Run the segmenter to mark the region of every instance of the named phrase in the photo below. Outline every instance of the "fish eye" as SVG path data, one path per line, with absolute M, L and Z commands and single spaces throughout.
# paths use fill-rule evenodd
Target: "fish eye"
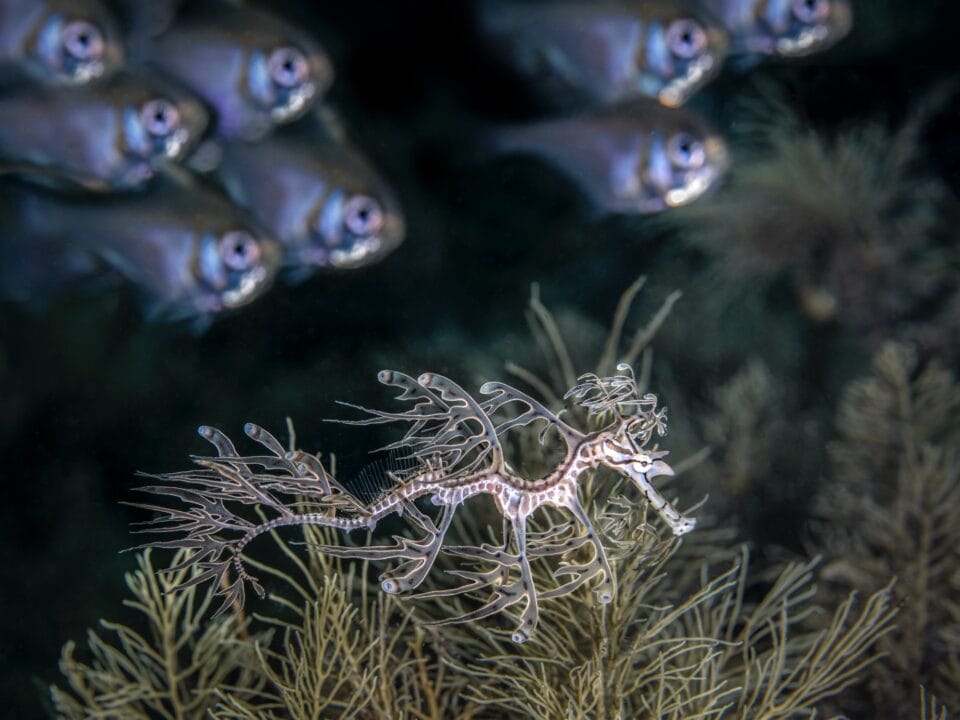
M 707 35 L 703 28 L 695 21 L 688 19 L 680 19 L 672 22 L 667 29 L 667 42 L 672 53 L 678 57 L 685 59 L 690 59 L 701 54 L 707 45 Z
M 271 52 L 268 61 L 269 73 L 274 82 L 283 87 L 290 88 L 301 84 L 307 77 L 309 70 L 308 61 L 301 51 L 293 47 L 278 47 Z
M 93 24 L 84 20 L 74 20 L 64 25 L 61 37 L 66 52 L 76 60 L 83 61 L 100 58 L 104 52 L 105 43 L 101 31 Z
M 702 166 L 706 159 L 705 151 L 703 143 L 689 133 L 684 132 L 676 134 L 669 140 L 667 148 L 668 155 L 674 166 L 684 170 L 696 169 Z
M 141 118 L 144 126 L 149 133 L 156 137 L 163 137 L 168 135 L 180 124 L 180 114 L 175 105 L 165 99 L 156 99 L 146 102 L 141 111 Z
M 348 231 L 356 236 L 368 236 L 378 232 L 384 225 L 384 214 L 379 202 L 368 195 L 355 195 L 346 202 L 344 208 L 344 222 Z
M 261 254 L 260 247 L 256 240 L 249 232 L 239 230 L 226 233 L 219 242 L 219 251 L 224 264 L 230 269 L 238 272 L 242 272 L 250 269 L 259 261 Z
M 814 23 L 826 19 L 830 12 L 830 5 L 829 0 L 793 0 L 792 9 L 794 16 L 800 21 L 804 23 Z

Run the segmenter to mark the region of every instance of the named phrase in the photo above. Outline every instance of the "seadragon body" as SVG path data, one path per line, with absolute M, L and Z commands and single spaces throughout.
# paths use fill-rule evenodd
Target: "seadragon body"
M 149 530 L 177 537 L 148 543 L 154 547 L 185 548 L 196 551 L 178 566 L 199 568 L 190 585 L 212 580 L 224 600 L 221 610 L 243 600 L 247 582 L 261 595 L 265 592 L 242 564 L 245 545 L 269 530 L 291 525 L 320 525 L 347 531 L 375 528 L 382 518 L 399 512 L 423 535 L 416 539 L 396 536 L 393 544 L 363 547 L 323 546 L 323 551 L 336 556 L 400 562 L 380 576 L 381 588 L 391 594 L 415 589 L 424 581 L 441 552 L 473 562 L 491 565 L 493 569 L 447 571 L 469 582 L 455 587 L 419 593 L 418 597 L 440 597 L 488 589 L 492 596 L 479 608 L 441 623 L 467 621 L 487 617 L 524 603 L 513 639 L 522 643 L 534 632 L 539 616 L 539 601 L 563 595 L 591 582 L 599 603 L 611 602 L 616 583 L 601 538 L 579 500 L 578 487 L 584 474 L 604 466 L 629 477 L 676 536 L 693 529 L 695 521 L 680 514 L 649 481 L 656 476 L 674 474 L 660 450 L 647 448 L 652 438 L 665 432 L 665 412 L 652 394 L 640 395 L 629 366 L 621 364 L 613 377 L 584 376 L 566 395 L 593 415 L 610 419 L 599 431 L 580 432 L 529 395 L 501 382 L 486 383 L 479 389 L 485 399 L 478 401 L 449 378 L 430 372 L 415 378 L 389 369 L 378 373 L 379 382 L 400 389 L 397 399 L 413 405 L 404 411 L 391 412 L 352 406 L 367 416 L 347 424 L 407 423 L 405 435 L 385 448 L 413 461 L 413 467 L 390 473 L 391 486 L 372 502 L 363 503 L 327 471 L 317 455 L 287 449 L 264 429 L 248 423 L 245 433 L 268 450 L 265 456 L 241 456 L 227 436 L 213 428 L 202 426 L 199 433 L 217 448 L 218 457 L 196 459 L 199 469 L 157 476 L 162 483 L 142 489 L 179 500 L 185 507 L 143 504 L 160 515 L 147 523 Z M 509 430 L 543 422 L 540 441 L 554 428 L 564 443 L 564 456 L 553 471 L 539 479 L 527 479 L 515 472 L 505 458 L 501 440 Z M 457 509 L 471 496 L 490 495 L 504 520 L 503 545 L 451 546 L 443 543 Z M 563 563 L 552 573 L 559 585 L 539 592 L 531 575 L 531 559 L 568 556 L 586 545 L 593 548 L 592 559 L 581 564 Z M 528 531 L 527 519 L 544 505 L 568 511 L 574 520 L 541 533 Z M 258 506 L 271 517 L 256 523 L 240 515 L 242 506 Z M 416 504 L 424 496 L 439 511 L 433 516 Z

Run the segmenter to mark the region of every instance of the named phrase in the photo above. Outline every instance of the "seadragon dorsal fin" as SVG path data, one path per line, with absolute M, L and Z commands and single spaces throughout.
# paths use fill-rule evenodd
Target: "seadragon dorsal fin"
M 405 479 L 421 471 L 426 466 L 419 459 L 396 449 L 391 449 L 380 453 L 369 462 L 351 479 L 344 483 L 345 490 L 361 503 L 368 506 L 381 499 Z

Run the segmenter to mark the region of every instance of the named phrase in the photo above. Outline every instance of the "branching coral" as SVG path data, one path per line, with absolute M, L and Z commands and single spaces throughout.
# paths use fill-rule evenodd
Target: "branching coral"
M 960 607 L 955 600 L 960 594 L 960 389 L 947 371 L 933 362 L 921 365 L 915 352 L 903 345 L 887 344 L 874 358 L 874 376 L 853 383 L 844 396 L 837 421 L 840 439 L 833 449 L 836 482 L 821 502 L 821 515 L 829 521 L 824 531 L 824 545 L 834 558 L 827 568 L 827 575 L 845 586 L 868 592 L 898 577 L 896 591 L 901 608 L 897 632 L 884 644 L 889 657 L 873 668 L 875 717 L 902 717 L 910 711 L 921 686 L 925 686 L 949 707 L 960 708 Z

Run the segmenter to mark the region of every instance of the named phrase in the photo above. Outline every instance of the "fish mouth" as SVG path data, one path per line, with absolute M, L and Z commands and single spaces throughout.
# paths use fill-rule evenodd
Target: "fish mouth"
M 687 72 L 671 80 L 668 84 L 664 86 L 658 94 L 658 100 L 666 107 L 675 108 L 680 106 L 701 86 L 714 75 L 720 65 L 713 56 L 708 54 L 703 56 L 689 66 Z
M 666 207 L 678 207 L 689 204 L 706 194 L 716 187 L 720 178 L 725 175 L 730 165 L 730 155 L 726 144 L 720 137 L 710 137 L 705 142 L 705 148 L 707 160 L 702 167 L 687 177 L 686 181 L 681 187 L 673 188 L 664 195 L 664 202 Z
M 778 39 L 774 45 L 775 52 L 786 57 L 800 57 L 829 48 L 848 34 L 852 27 L 852 10 L 847 2 L 834 2 L 831 6 L 829 16 L 824 22 L 806 27 L 796 37 L 787 37 Z
M 830 38 L 831 34 L 831 28 L 823 24 L 806 27 L 795 37 L 780 38 L 774 43 L 775 53 L 787 57 L 800 57 L 811 53 L 823 47 Z
M 283 102 L 272 107 L 269 112 L 272 120 L 276 123 L 284 123 L 289 122 L 301 116 L 308 108 L 313 99 L 319 94 L 315 83 L 307 81 L 286 93 Z
M 219 293 L 218 297 L 223 309 L 233 309 L 247 304 L 259 297 L 271 286 L 279 268 L 282 253 L 275 241 L 261 238 L 259 243 L 261 255 L 259 264 L 244 272 L 235 286 Z
M 352 269 L 378 262 L 395 249 L 402 243 L 405 233 L 405 222 L 399 215 L 389 215 L 386 220 L 382 229 L 378 234 L 367 238 L 359 239 L 352 243 L 349 249 L 343 248 L 337 248 L 329 250 L 328 259 L 329 265 L 337 269 Z
M 264 266 L 258 266 L 243 274 L 236 287 L 222 293 L 219 298 L 222 304 L 223 309 L 230 309 L 242 306 L 252 301 L 268 288 L 272 276 Z
M 657 98 L 662 105 L 671 108 L 675 108 L 682 105 L 700 88 L 716 75 L 719 71 L 727 54 L 728 44 L 726 35 L 714 30 L 710 35 L 708 46 L 709 50 L 688 65 L 686 72 L 670 80 L 657 94 Z
M 178 103 L 182 121 L 181 125 L 168 139 L 164 149 L 164 156 L 169 160 L 176 162 L 181 160 L 198 145 L 200 138 L 207 129 L 209 122 L 209 115 L 199 103 L 189 100 Z
M 125 52 L 115 39 L 105 40 L 105 50 L 99 57 L 76 61 L 68 68 L 61 68 L 55 72 L 55 79 L 65 85 L 82 85 L 110 77 L 119 70 L 125 61 Z

